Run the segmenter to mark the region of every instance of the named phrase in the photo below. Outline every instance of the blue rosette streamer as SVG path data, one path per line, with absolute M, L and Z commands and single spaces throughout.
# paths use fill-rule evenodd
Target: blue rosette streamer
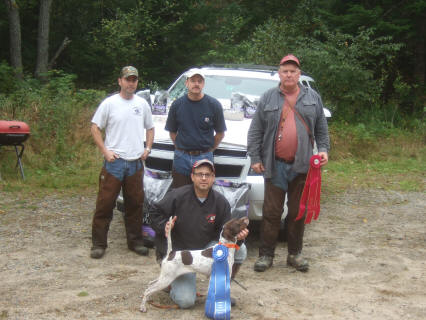
M 216 320 L 230 320 L 231 305 L 230 296 L 230 279 L 229 268 L 227 260 L 228 254 L 228 248 L 222 245 L 217 245 L 213 250 L 213 257 L 214 261 L 212 266 L 212 270 L 209 285 L 208 293 L 205 306 L 205 314 L 208 318 Z

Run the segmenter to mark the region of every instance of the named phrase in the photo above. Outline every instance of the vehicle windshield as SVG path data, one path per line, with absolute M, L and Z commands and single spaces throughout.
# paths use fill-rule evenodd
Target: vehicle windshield
M 205 86 L 203 92 L 218 99 L 231 99 L 232 92 L 236 92 L 252 96 L 260 97 L 267 90 L 277 85 L 278 81 L 267 79 L 246 78 L 218 75 L 206 75 Z M 171 90 L 169 93 L 172 100 L 176 99 L 186 93 L 185 80 L 183 76 Z

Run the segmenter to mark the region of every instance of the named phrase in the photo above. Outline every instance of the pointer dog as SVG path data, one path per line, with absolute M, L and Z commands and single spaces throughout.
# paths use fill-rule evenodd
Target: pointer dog
M 187 273 L 196 272 L 209 276 L 211 272 L 212 263 L 214 262 L 212 255 L 214 246 L 203 250 L 192 250 L 172 251 L 171 238 L 169 233 L 167 245 L 167 253 L 161 264 L 161 270 L 158 278 L 150 282 L 148 287 L 144 293 L 140 307 L 140 312 L 146 312 L 146 302 L 150 295 L 167 287 L 179 276 Z M 219 243 L 223 244 L 228 247 L 228 259 L 229 270 L 232 270 L 232 266 L 234 262 L 235 244 L 237 240 L 237 235 L 247 227 L 250 220 L 246 217 L 238 219 L 233 219 L 224 224 L 220 238 Z

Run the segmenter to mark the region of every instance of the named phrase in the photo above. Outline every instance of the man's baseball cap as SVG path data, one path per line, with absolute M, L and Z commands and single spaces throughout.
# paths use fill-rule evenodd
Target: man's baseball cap
M 210 160 L 206 159 L 201 159 L 203 160 L 199 160 L 195 162 L 192 168 L 192 172 L 194 172 L 194 169 L 199 167 L 204 164 L 206 164 L 210 166 L 213 172 L 215 172 L 215 169 L 214 165 Z
M 194 69 L 190 69 L 185 75 L 187 79 L 188 79 L 194 76 L 195 75 L 200 75 L 203 79 L 204 81 L 205 79 L 204 75 L 201 69 L 195 68 Z
M 297 57 L 291 54 L 285 56 L 281 59 L 280 64 L 281 65 L 282 65 L 289 62 L 294 62 L 299 67 L 300 67 L 300 63 Z
M 123 67 L 120 74 L 122 78 L 127 78 L 131 76 L 135 76 L 138 77 L 138 71 L 135 67 L 131 66 L 126 66 L 124 67 Z

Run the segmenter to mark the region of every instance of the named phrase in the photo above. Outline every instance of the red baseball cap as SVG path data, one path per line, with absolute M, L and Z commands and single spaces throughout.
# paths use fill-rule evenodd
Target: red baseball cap
M 300 67 L 300 63 L 297 57 L 291 54 L 285 56 L 281 59 L 280 64 L 281 65 L 282 65 L 288 62 L 292 62 L 296 63 L 298 67 Z
M 199 160 L 195 162 L 192 168 L 192 173 L 194 170 L 194 169 L 204 164 L 206 164 L 210 166 L 213 172 L 215 172 L 214 164 L 209 160 L 207 159 L 201 159 L 203 160 Z

